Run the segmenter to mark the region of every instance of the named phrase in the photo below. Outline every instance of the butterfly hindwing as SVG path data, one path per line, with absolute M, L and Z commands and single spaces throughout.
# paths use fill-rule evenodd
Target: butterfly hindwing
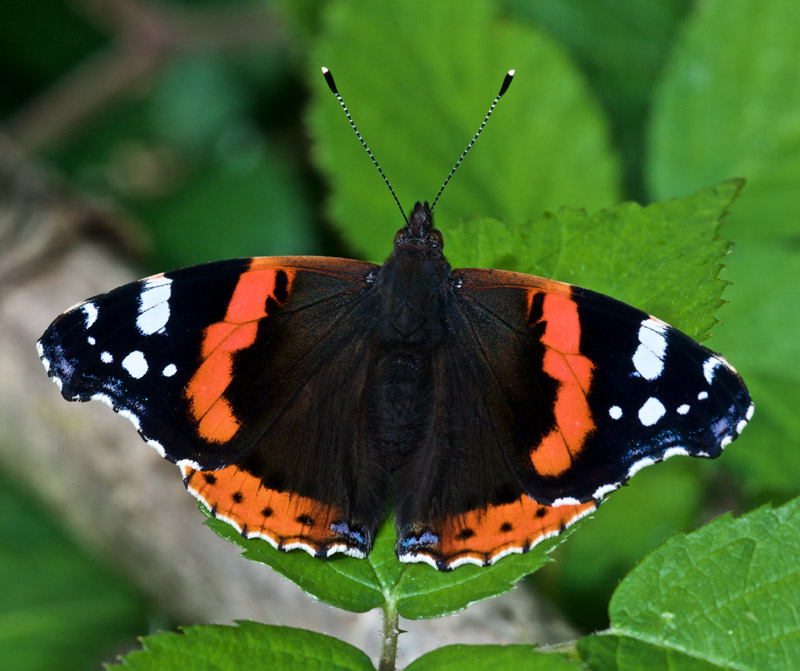
M 546 538 L 560 533 L 565 527 L 596 508 L 594 500 L 552 508 L 531 498 L 509 459 L 515 439 L 515 416 L 530 430 L 545 426 L 553 418 L 547 395 L 556 385 L 529 385 L 529 381 L 546 382 L 536 371 L 537 347 L 532 337 L 520 342 L 516 331 L 454 290 L 445 315 L 448 329 L 433 358 L 430 380 L 432 389 L 430 431 L 420 437 L 419 448 L 411 454 L 398 471 L 396 509 L 398 532 L 397 553 L 402 561 L 424 561 L 443 571 L 468 563 L 488 565 L 512 552 L 524 552 Z
M 180 466 L 188 489 L 213 511 L 248 535 L 260 535 L 281 547 L 302 546 L 320 555 L 339 550 L 364 557 L 384 513 L 386 484 L 364 458 L 366 433 L 345 418 L 358 415 L 368 360 L 357 355 L 364 347 L 366 335 L 363 325 L 375 303 L 365 278 L 377 267 L 366 263 L 318 257 L 276 257 L 232 260 L 192 267 L 134 282 L 80 304 L 57 319 L 40 339 L 39 354 L 67 400 L 101 399 L 132 420 L 143 437 L 163 455 Z

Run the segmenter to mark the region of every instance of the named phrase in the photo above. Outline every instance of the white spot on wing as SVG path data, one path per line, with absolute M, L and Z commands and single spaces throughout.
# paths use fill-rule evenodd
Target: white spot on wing
M 147 440 L 147 444 L 154 448 L 158 453 L 162 457 L 166 458 L 166 452 L 162 444 L 158 441 L 151 439 Z
M 113 362 L 113 355 L 111 355 L 108 351 L 104 351 L 100 354 L 100 358 L 103 363 L 109 364 Z
M 334 544 L 329 547 L 327 551 L 327 556 L 337 553 L 342 553 L 349 556 L 361 559 L 366 558 L 366 554 L 362 551 L 344 544 Z M 264 538 L 262 534 L 257 533 L 256 536 Z
M 612 419 L 617 420 L 621 418 L 623 414 L 622 409 L 618 406 L 614 405 L 609 408 L 609 415 Z
M 638 334 L 640 343 L 635 352 L 632 359 L 636 371 L 644 378 L 648 380 L 657 379 L 663 371 L 664 365 L 663 360 L 666 353 L 667 343 L 664 333 L 667 329 L 666 325 L 651 318 L 642 321 Z
M 203 470 L 199 463 L 189 459 L 185 459 L 177 462 L 176 464 L 182 472 L 185 478 L 188 471 L 191 470 L 200 471 L 198 470 Z M 195 492 L 190 489 L 193 493 Z
M 646 457 L 636 462 L 630 467 L 628 471 L 627 478 L 631 478 L 639 471 L 644 468 L 657 463 L 656 460 L 650 457 Z
M 489 565 L 493 565 L 494 564 L 501 559 L 511 554 L 523 554 L 523 547 L 518 545 L 516 546 L 512 546 L 501 551 L 496 554 L 491 556 L 486 563 Z
M 165 377 L 172 377 L 177 372 L 177 368 L 174 364 L 170 363 L 162 369 L 162 375 Z
M 666 450 L 663 455 L 662 461 L 666 460 L 674 456 L 688 456 L 689 454 L 685 448 L 681 447 L 671 447 Z
M 638 415 L 640 421 L 643 426 L 651 426 L 657 423 L 664 415 L 666 410 L 663 404 L 656 397 L 650 397 L 642 406 L 639 410 Z
M 434 568 L 438 568 L 435 560 L 428 555 L 424 554 L 398 554 L 398 560 L 403 563 L 412 563 L 423 562 L 428 564 Z M 475 563 L 466 560 L 462 563 Z
M 96 340 L 93 336 L 89 336 L 88 338 L 87 336 L 87 342 L 88 344 L 93 346 L 96 344 Z
M 49 359 L 45 355 L 43 346 L 41 342 L 37 340 L 36 347 L 37 353 L 44 368 L 48 375 L 50 370 L 51 365 Z
M 685 415 L 689 412 L 690 408 L 691 407 L 687 404 L 681 404 L 677 409 L 677 413 L 681 415 Z
M 171 295 L 171 280 L 162 276 L 144 281 L 142 290 L 139 296 L 139 312 L 136 323 L 138 329 L 142 335 L 151 335 L 162 330 L 168 322 L 170 315 L 169 299 Z
M 460 557 L 447 564 L 448 568 L 453 569 L 457 568 L 461 566 L 471 564 L 481 566 L 487 565 L 483 561 L 476 557 L 466 555 L 461 557 Z M 401 558 L 400 560 L 407 563 L 418 562 L 423 562 L 428 563 L 436 568 L 438 568 L 434 560 L 428 556 L 423 554 L 417 555 L 405 555 L 405 559 Z
M 95 323 L 98 317 L 98 309 L 96 305 L 91 302 L 87 302 L 89 303 L 84 303 L 81 307 L 85 315 L 85 328 L 88 329 Z
M 148 365 L 144 355 L 141 351 L 134 350 L 125 357 L 122 362 L 123 367 L 134 379 L 140 379 L 148 372 Z
M 558 507 L 568 505 L 578 505 L 582 502 L 573 497 L 563 497 L 553 501 L 550 505 L 553 507 Z
M 101 393 L 95 393 L 91 398 L 92 400 L 96 400 L 101 402 L 107 405 L 113 409 L 114 405 L 112 399 L 108 395 Z
M 308 544 L 301 541 L 297 541 L 287 544 L 283 544 L 281 548 L 284 551 L 288 551 L 297 549 L 301 549 L 307 552 L 313 556 L 316 556 L 317 552 L 316 548 Z M 247 532 L 246 537 L 251 538 L 261 535 L 258 532 L 254 533 Z M 223 519 L 229 523 L 231 523 L 230 519 L 226 518 L 219 518 Z
M 751 403 L 751 404 L 746 412 L 746 413 L 745 417 L 748 422 L 752 419 L 754 412 L 754 404 Z
M 674 456 L 688 456 L 689 452 L 683 447 L 678 446 L 669 448 L 657 459 L 650 457 L 645 457 L 634 463 L 629 469 L 627 477 L 631 477 L 644 468 L 652 465 L 661 461 L 664 461 Z M 703 456 L 701 453 L 699 456 Z
M 133 424 L 138 432 L 140 428 L 140 422 L 138 416 L 129 410 L 122 408 L 117 411 L 119 415 L 126 418 Z
M 709 385 L 712 384 L 714 377 L 714 372 L 717 367 L 724 365 L 720 359 L 712 356 L 707 359 L 703 364 L 703 372 L 706 379 Z
M 704 391 L 700 391 L 702 392 L 698 393 L 697 398 L 699 400 L 704 400 L 708 398 L 708 392 Z
M 598 487 L 593 494 L 592 497 L 595 501 L 599 501 L 606 495 L 616 490 L 620 485 L 620 483 L 615 483 L 613 484 L 609 484 Z

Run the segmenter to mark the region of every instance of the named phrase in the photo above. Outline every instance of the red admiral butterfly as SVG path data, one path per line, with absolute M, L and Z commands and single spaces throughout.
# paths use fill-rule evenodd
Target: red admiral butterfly
M 744 382 L 724 359 L 653 316 L 587 289 L 519 273 L 484 269 L 452 269 L 443 255 L 443 235 L 433 227 L 432 206 L 418 202 L 395 238 L 394 250 L 383 265 L 325 257 L 248 258 L 210 263 L 157 275 L 94 297 L 57 317 L 37 345 L 46 370 L 68 400 L 101 400 L 132 421 L 146 442 L 181 469 L 187 490 L 246 537 L 261 537 L 282 550 L 301 548 L 321 558 L 338 552 L 364 558 L 370 551 L 378 527 L 391 511 L 396 519 L 398 559 L 447 570 L 466 563 L 487 565 L 510 553 L 523 552 L 594 510 L 602 498 L 644 467 L 677 454 L 713 458 L 742 431 L 754 411 Z M 482 126 L 511 82 L 511 71 Z M 323 70 L 330 87 L 347 113 L 329 72 Z

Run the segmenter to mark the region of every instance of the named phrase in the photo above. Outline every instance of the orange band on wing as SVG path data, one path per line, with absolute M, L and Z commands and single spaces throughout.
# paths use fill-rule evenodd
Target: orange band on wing
M 234 465 L 212 471 L 198 471 L 182 464 L 181 469 L 188 490 L 205 504 L 216 516 L 232 524 L 247 537 L 261 536 L 277 547 L 290 546 L 298 543 L 317 551 L 327 544 L 340 539 L 330 526 L 342 520 L 341 511 L 315 500 L 287 492 L 280 492 L 266 488 L 260 479 Z
M 540 342 L 547 348 L 543 360 L 543 371 L 559 383 L 554 408 L 556 427 L 537 445 L 532 447 L 530 459 L 538 474 L 549 476 L 558 475 L 569 469 L 575 456 L 581 451 L 585 440 L 595 426 L 587 399 L 594 367 L 590 359 L 580 353 L 581 326 L 576 303 L 570 297 L 553 293 L 545 293 L 543 299 L 541 321 L 547 323 Z M 537 292 L 529 291 L 529 312 Z
M 287 281 L 285 296 L 290 292 L 295 270 L 275 267 L 259 267 L 255 259 L 249 269 L 241 275 L 231 297 L 224 320 L 208 326 L 204 331 L 201 349 L 202 362 L 187 385 L 184 393 L 190 404 L 190 411 L 198 424 L 197 429 L 200 436 L 209 442 L 223 443 L 231 439 L 241 426 L 224 394 L 232 379 L 234 354 L 251 346 L 257 338 L 258 321 L 267 317 L 267 302 L 269 298 L 281 303 L 275 294 L 278 273 L 285 274 Z
M 440 552 L 449 564 L 471 558 L 476 563 L 489 563 L 511 551 L 526 551 L 543 540 L 562 532 L 570 524 L 594 510 L 597 505 L 594 501 L 579 504 L 554 507 L 543 506 L 524 494 L 518 500 L 509 503 L 476 510 L 454 517 L 446 522 L 440 533 Z

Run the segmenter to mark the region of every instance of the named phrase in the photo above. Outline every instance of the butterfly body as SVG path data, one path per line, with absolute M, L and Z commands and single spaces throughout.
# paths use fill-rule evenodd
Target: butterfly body
M 99 399 L 132 421 L 146 441 L 181 469 L 187 489 L 245 536 L 263 538 L 282 550 L 301 548 L 321 558 L 337 553 L 366 557 L 381 522 L 393 512 L 398 533 L 397 554 L 402 561 L 423 561 L 445 571 L 466 563 L 491 564 L 511 552 L 523 552 L 594 510 L 602 498 L 642 467 L 680 453 L 713 458 L 743 430 L 753 411 L 744 383 L 724 359 L 648 314 L 590 290 L 518 273 L 479 269 L 450 269 L 428 205 L 418 203 L 384 265 L 320 257 L 266 257 L 223 261 L 157 275 L 90 299 L 58 317 L 38 342 L 39 355 L 67 400 Z

